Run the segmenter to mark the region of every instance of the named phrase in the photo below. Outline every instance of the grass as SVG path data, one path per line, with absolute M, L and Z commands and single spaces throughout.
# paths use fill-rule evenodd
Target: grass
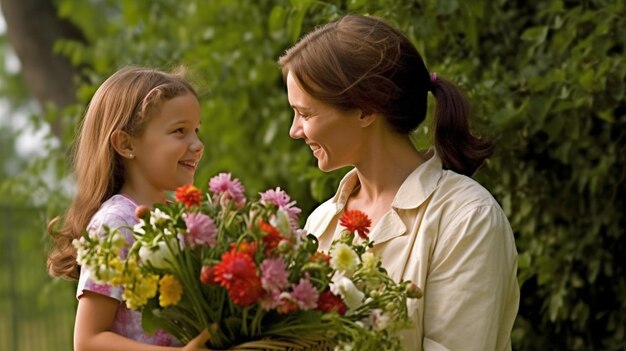
M 45 266 L 46 254 L 44 236 L 44 222 L 38 209 L 0 207 L 0 350 L 25 351 L 66 351 L 72 349 L 72 337 L 74 314 L 76 305 L 75 294 L 75 282 L 53 281 L 47 274 Z

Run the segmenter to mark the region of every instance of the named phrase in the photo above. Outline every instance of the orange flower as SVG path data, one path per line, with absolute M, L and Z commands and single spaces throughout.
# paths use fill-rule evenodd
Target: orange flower
M 242 241 L 238 243 L 231 243 L 230 247 L 231 251 L 245 254 L 251 257 L 255 255 L 257 247 L 257 241 L 251 242 L 246 241 Z
M 362 239 L 366 239 L 369 232 L 369 228 L 371 225 L 371 221 L 369 217 L 363 212 L 358 210 L 352 210 L 344 212 L 340 219 L 340 224 L 352 233 L 357 232 Z
M 259 218 L 259 228 L 262 232 L 266 234 L 262 239 L 264 244 L 264 250 L 266 255 L 270 255 L 273 250 L 277 247 L 279 243 L 283 238 L 279 231 L 275 227 Z
M 194 205 L 200 205 L 202 198 L 202 192 L 196 187 L 192 185 L 185 185 L 176 189 L 175 194 L 175 199 L 179 202 L 184 204 L 188 208 Z

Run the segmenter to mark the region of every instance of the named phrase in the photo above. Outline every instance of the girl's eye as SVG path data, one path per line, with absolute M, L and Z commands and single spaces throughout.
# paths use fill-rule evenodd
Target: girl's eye
M 176 133 L 182 134 L 184 133 L 184 129 L 183 128 L 179 128 L 174 131 Z

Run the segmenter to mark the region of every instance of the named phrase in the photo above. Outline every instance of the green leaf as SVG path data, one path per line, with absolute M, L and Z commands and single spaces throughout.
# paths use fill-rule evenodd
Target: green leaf
M 531 42 L 535 45 L 538 45 L 544 43 L 547 36 L 548 30 L 548 26 L 538 26 L 534 27 L 524 30 L 520 38 L 525 41 Z
M 578 81 L 580 85 L 585 91 L 590 92 L 593 90 L 594 86 L 594 71 L 591 69 L 587 69 L 579 76 Z

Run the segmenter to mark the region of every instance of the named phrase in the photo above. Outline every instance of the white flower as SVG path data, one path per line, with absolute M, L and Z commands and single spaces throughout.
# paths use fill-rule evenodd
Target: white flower
M 158 269 L 167 269 L 171 267 L 171 264 L 166 261 L 174 262 L 174 253 L 171 251 L 166 242 L 162 241 L 150 247 L 142 246 L 139 250 L 139 256 L 144 263 L 148 263 Z M 177 248 L 177 244 L 175 245 L 171 245 L 173 249 Z
M 343 243 L 335 243 L 329 254 L 331 255 L 330 266 L 334 269 L 344 273 L 349 276 L 356 270 L 359 263 L 359 258 L 356 252 L 349 246 Z
M 102 283 L 104 283 L 108 282 L 117 275 L 117 273 L 115 269 L 110 267 L 109 266 L 105 264 L 101 264 L 97 270 L 96 271 L 96 280 Z
M 151 216 L 150 219 L 150 224 L 154 226 L 155 225 L 162 224 L 166 221 L 171 219 L 171 217 L 159 209 L 158 208 L 153 211 Z
M 114 247 L 118 249 L 119 249 L 126 246 L 127 245 L 127 241 L 125 235 L 118 231 L 115 231 L 113 235 L 111 241 Z
M 331 292 L 336 295 L 340 295 L 349 309 L 353 310 L 357 308 L 361 305 L 364 298 L 365 294 L 359 290 L 351 280 L 340 273 L 336 273 L 331 280 L 330 287 Z
M 146 234 L 144 228 L 146 224 L 144 220 L 142 219 L 140 219 L 138 223 L 133 226 L 133 230 L 135 233 L 139 233 L 143 235 L 145 235 Z
M 386 329 L 390 324 L 390 319 L 388 315 L 383 313 L 383 310 L 379 309 L 373 309 L 370 314 L 370 322 L 374 329 L 380 331 Z
M 86 266 L 87 262 L 87 258 L 88 250 L 83 247 L 84 239 L 81 237 L 80 239 L 74 239 L 72 242 L 73 246 L 75 247 L 77 251 L 77 255 L 76 259 L 77 263 L 81 266 Z

